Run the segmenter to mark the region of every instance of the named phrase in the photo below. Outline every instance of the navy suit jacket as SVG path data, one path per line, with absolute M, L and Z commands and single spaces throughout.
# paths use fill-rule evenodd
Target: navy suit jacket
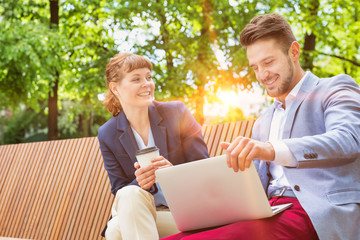
M 168 102 L 160 102 L 154 101 L 149 107 L 149 115 L 151 128 L 156 146 L 159 148 L 161 155 L 175 165 L 209 157 L 208 151 L 201 132 L 201 127 L 196 121 L 184 104 L 180 101 Z M 130 125 L 123 111 L 121 111 L 118 115 L 112 118 L 99 128 L 98 133 L 98 138 L 104 162 L 104 166 L 107 171 L 111 185 L 111 192 L 115 195 L 118 190 L 123 187 L 129 185 L 138 185 L 134 174 L 135 170 L 134 164 L 136 160 L 135 154 L 138 147 Z

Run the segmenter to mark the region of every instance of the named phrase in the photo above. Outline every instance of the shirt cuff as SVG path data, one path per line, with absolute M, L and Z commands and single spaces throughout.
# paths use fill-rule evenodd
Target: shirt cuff
M 292 167 L 297 167 L 298 164 L 291 152 L 285 143 L 281 141 L 274 141 L 269 143 L 273 144 L 272 145 L 274 149 L 275 153 L 275 157 L 273 163 L 277 164 L 278 165 Z

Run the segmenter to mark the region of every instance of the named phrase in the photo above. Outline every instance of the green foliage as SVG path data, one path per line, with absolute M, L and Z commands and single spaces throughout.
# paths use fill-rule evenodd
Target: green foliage
M 243 120 L 247 120 L 247 119 L 244 115 L 243 111 L 239 108 L 230 106 L 227 115 L 223 118 L 218 119 L 218 122 L 221 123 L 233 122 Z
M 20 20 L 25 23 L 30 21 L 34 22 L 41 23 L 47 22 L 49 17 L 48 4 L 49 0 L 10 0 L 12 1 L 6 0 L 0 0 L 0 16 L 5 20 L 10 22 Z
M 31 22 L 24 23 L 20 21 L 15 20 L 10 23 L 5 21 L 0 21 L 0 27 L 4 33 L 0 35 L 0 91 L 13 100 L 9 102 L 4 102 L 0 98 L 0 105 L 13 106 L 23 103 L 35 109 L 39 109 L 38 101 L 46 100 L 49 89 L 49 84 L 54 80 L 53 71 L 61 69 L 61 46 L 65 44 L 65 40 L 42 24 L 35 24 Z
M 328 0 L 324 1 L 314 0 L 290 0 L 288 1 L 281 1 L 274 10 L 283 14 L 290 22 L 297 34 L 297 38 L 300 44 L 304 44 L 304 37 L 306 33 L 313 33 L 316 37 L 316 42 L 315 51 L 310 53 L 314 56 L 313 62 L 314 66 L 313 72 L 320 77 L 327 77 L 343 73 L 349 74 L 360 84 L 360 32 L 360 14 L 358 9 L 360 9 L 360 2 L 352 0 Z M 308 10 L 319 4 L 313 12 Z
M 203 105 L 205 96 L 210 102 L 214 99 L 218 86 L 224 86 L 231 88 L 240 85 L 243 89 L 248 88 L 255 79 L 252 73 L 247 72 L 247 60 L 243 50 L 240 46 L 239 36 L 242 28 L 258 11 L 255 3 L 253 8 L 243 4 L 235 6 L 230 6 L 228 1 L 201 0 L 197 1 L 170 1 L 164 0 L 128 1 L 124 0 L 118 2 L 109 8 L 113 10 L 114 20 L 111 27 L 127 35 L 126 41 L 135 41 L 131 47 L 123 50 L 141 54 L 149 57 L 156 64 L 154 69 L 157 89 L 156 98 L 162 100 L 180 99 L 185 102 L 193 109 L 196 117 L 201 122 Z M 132 35 L 136 34 L 136 29 L 142 33 L 143 38 L 131 39 Z M 225 62 L 219 59 L 218 53 L 223 54 Z
M 65 63 L 61 76 L 59 100 L 63 103 L 60 107 L 59 130 L 62 138 L 97 135 L 97 129 L 92 129 L 85 133 L 79 135 L 79 128 L 82 124 L 91 125 L 95 124 L 91 116 L 106 116 L 104 107 L 98 98 L 98 94 L 105 92 L 105 80 L 104 76 L 106 65 L 109 60 L 116 52 L 114 38 L 110 36 L 107 22 L 109 18 L 108 10 L 106 7 L 106 1 L 102 0 L 84 1 L 77 1 L 73 0 L 64 2 L 61 6 L 60 26 L 59 31 L 63 35 L 69 40 L 69 44 L 66 48 L 64 57 Z M 98 126 L 105 121 L 100 122 L 95 125 Z
M 106 1 L 67 1 L 60 4 L 60 15 L 59 28 L 49 29 L 49 1 L 39 1 L 1 1 L 0 10 L 0 28 L 2 33 L 0 37 L 0 92 L 4 97 L 0 98 L 0 106 L 4 106 L 16 115 L 22 115 L 18 104 L 23 104 L 33 109 L 40 115 L 48 114 L 48 108 L 42 107 L 47 101 L 49 91 L 55 80 L 56 72 L 60 73 L 59 90 L 60 138 L 97 135 L 97 130 L 93 129 L 79 136 L 78 129 L 82 124 L 92 124 L 97 117 L 89 117 L 95 115 L 106 116 L 104 108 L 98 98 L 98 94 L 104 92 L 104 71 L 109 58 L 115 54 L 113 37 L 109 37 L 106 22 L 108 18 L 105 6 Z M 98 126 L 103 123 L 104 119 L 96 125 Z M 71 102 L 73 107 L 65 103 Z M 70 126 L 77 126 L 75 130 Z M 81 124 L 79 122 L 81 114 Z
M 16 143 L 38 141 L 42 141 L 46 140 L 46 119 L 45 115 L 37 112 L 32 109 L 21 106 L 17 113 L 11 116 L 7 116 L 3 119 L 4 121 L 4 125 L 6 126 L 4 136 L 5 144 L 12 144 Z
M 321 77 L 325 77 L 345 72 L 360 82 L 360 31 L 359 14 L 360 2 L 352 0 L 258 0 L 248 1 L 208 0 L 184 1 L 164 0 L 141 0 L 137 1 L 121 0 L 91 0 L 85 1 L 75 0 L 59 1 L 59 26 L 53 30 L 49 28 L 50 19 L 49 0 L 0 0 L 0 105 L 13 112 L 13 117 L 6 117 L 6 142 L 19 142 L 46 134 L 47 97 L 58 71 L 59 75 L 59 88 L 58 97 L 60 138 L 69 138 L 96 135 L 98 127 L 111 117 L 99 100 L 98 95 L 105 92 L 104 70 L 109 59 L 119 51 L 123 51 L 137 53 L 148 57 L 154 65 L 154 78 L 156 82 L 156 99 L 168 101 L 176 99 L 184 101 L 201 122 L 204 99 L 208 102 L 218 101 L 215 94 L 219 89 L 228 90 L 249 89 L 256 80 L 253 71 L 249 70 L 246 52 L 240 45 L 240 34 L 242 29 L 255 15 L 272 12 L 280 13 L 288 19 L 300 44 L 304 46 L 306 33 L 315 35 L 315 50 L 304 52 L 301 58 L 303 66 L 308 60 L 312 63 L 314 73 Z M 231 109 L 224 121 L 240 120 L 244 117 L 240 109 Z

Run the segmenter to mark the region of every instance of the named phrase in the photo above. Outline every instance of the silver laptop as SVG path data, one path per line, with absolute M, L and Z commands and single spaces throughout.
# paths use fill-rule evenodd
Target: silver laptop
M 233 169 L 227 167 L 226 160 L 226 155 L 219 156 L 187 163 L 167 168 L 160 169 L 155 172 L 156 178 L 163 192 L 177 226 L 180 231 L 186 231 L 218 226 L 232 223 L 243 220 L 250 220 L 270 217 L 282 211 L 291 206 L 291 203 L 272 207 L 270 206 L 256 170 L 253 163 L 249 168 L 244 171 L 234 172 Z

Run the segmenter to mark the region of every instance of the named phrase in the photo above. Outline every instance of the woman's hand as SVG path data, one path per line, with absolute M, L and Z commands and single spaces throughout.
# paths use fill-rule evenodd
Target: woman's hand
M 134 166 L 137 170 L 135 172 L 136 179 L 139 185 L 142 189 L 147 190 L 154 184 L 156 180 L 155 175 L 155 171 L 158 169 L 164 168 L 168 167 L 173 166 L 169 161 L 162 156 L 160 156 L 156 158 L 152 160 L 151 159 L 152 164 L 147 166 L 141 167 L 140 166 L 138 162 L 135 162 Z
M 135 172 L 136 179 L 139 185 L 142 189 L 147 190 L 151 188 L 151 187 L 155 182 L 155 170 L 156 170 L 153 164 L 147 166 L 141 167 L 140 166 L 138 162 L 136 162 L 135 161 L 134 166 L 137 170 Z
M 155 170 L 168 167 L 173 166 L 172 163 L 171 163 L 166 159 L 162 156 L 160 156 L 150 161 L 152 162 L 154 167 L 155 167 Z

